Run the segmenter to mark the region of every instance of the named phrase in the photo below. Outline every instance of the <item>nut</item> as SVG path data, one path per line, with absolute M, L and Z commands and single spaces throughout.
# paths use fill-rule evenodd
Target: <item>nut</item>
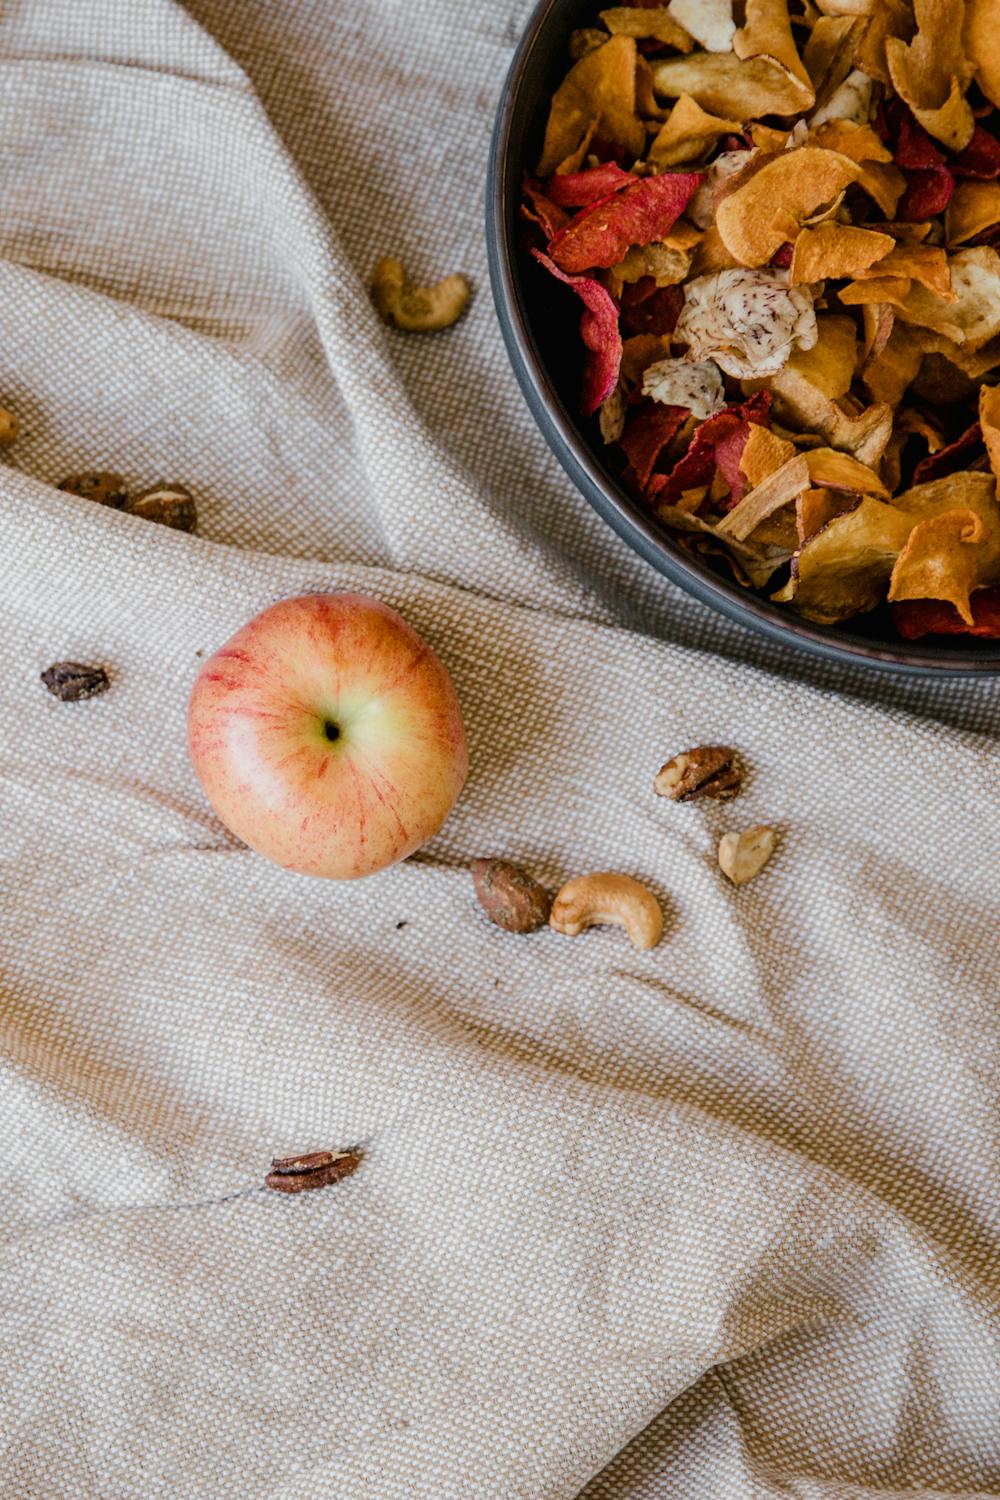
M 477 859 L 471 864 L 477 898 L 489 919 L 504 930 L 515 933 L 533 932 L 547 923 L 553 901 L 548 891 L 519 866 L 499 859 Z
M 197 515 L 194 497 L 185 486 L 177 484 L 159 484 L 139 493 L 125 506 L 128 512 L 154 522 L 187 532 L 192 532 L 196 527 Z
M 692 800 L 701 797 L 709 797 L 718 800 L 729 800 L 738 795 L 742 785 L 743 773 L 733 749 L 720 746 L 703 746 L 676 755 L 661 768 L 654 780 L 654 790 L 657 795 L 666 796 L 676 801 Z
M 64 702 L 80 701 L 104 692 L 110 686 L 108 677 L 103 668 L 68 661 L 56 663 L 40 674 L 42 681 L 49 692 Z
M 650 890 L 632 877 L 611 872 L 600 872 L 570 880 L 556 895 L 549 920 L 552 928 L 571 937 L 594 925 L 617 925 L 626 929 L 635 948 L 645 950 L 654 948 L 662 937 L 663 917 L 659 902 Z
M 0 446 L 8 446 L 16 441 L 20 430 L 20 423 L 18 417 L 13 413 L 0 407 Z
M 265 1178 L 265 1186 L 273 1190 L 288 1193 L 309 1191 L 330 1185 L 353 1173 L 360 1163 L 360 1155 L 351 1151 L 338 1152 L 316 1152 L 289 1158 L 272 1160 L 271 1170 Z
M 124 508 L 128 500 L 128 490 L 125 480 L 120 474 L 104 471 L 97 471 L 70 475 L 59 482 L 58 489 L 118 509 Z
M 751 880 L 760 872 L 771 857 L 777 844 L 777 832 L 768 826 L 757 826 L 741 834 L 731 832 L 724 835 L 720 841 L 718 849 L 718 862 L 723 872 L 734 884 L 741 885 Z
M 436 331 L 449 327 L 461 317 L 469 301 L 470 289 L 467 280 L 459 274 L 449 275 L 432 287 L 413 286 L 408 282 L 402 262 L 392 258 L 383 258 L 374 270 L 371 290 L 373 301 L 381 316 L 405 331 Z

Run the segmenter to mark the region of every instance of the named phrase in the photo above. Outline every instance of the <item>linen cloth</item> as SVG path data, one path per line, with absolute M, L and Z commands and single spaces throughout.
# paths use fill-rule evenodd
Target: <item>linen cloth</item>
M 901 683 L 795 658 L 714 617 L 640 565 L 582 503 L 548 457 L 509 373 L 488 297 L 481 216 L 488 128 L 527 0 L 189 0 L 8 0 L 0 12 L 0 396 L 25 427 L 0 474 L 2 713 L 0 1495 L 19 1499 L 666 1500 L 1000 1494 L 1000 1230 L 995 932 L 1000 894 L 995 690 L 989 683 Z M 374 592 L 423 631 L 456 676 L 473 758 L 468 790 L 439 836 L 416 858 L 359 884 L 335 885 L 282 873 L 236 843 L 207 808 L 185 754 L 185 702 L 200 661 L 262 606 L 312 588 Z M 637 955 L 618 931 L 510 937 L 477 911 L 466 866 L 480 853 L 516 857 L 552 885 L 586 869 L 622 869 L 650 882 L 668 912 L 665 942 Z M 477 289 L 466 320 L 437 338 L 407 338 L 378 324 L 364 290 L 375 259 L 397 252 L 418 279 L 464 269 Z M 56 491 L 64 473 L 118 467 L 134 485 L 179 479 L 199 496 L 199 536 L 183 536 Z M 652 797 L 650 779 L 668 753 L 705 741 L 737 744 L 752 772 L 737 804 L 675 807 Z M 325 1192 L 287 1199 L 259 1187 L 270 1156 L 354 1143 L 364 1154 L 356 1176 Z M 713 853 L 721 831 L 759 822 L 781 830 L 781 851 L 759 880 L 738 892 L 721 881 Z M 105 664 L 113 684 L 102 698 L 67 706 L 44 694 L 37 673 L 61 658 Z

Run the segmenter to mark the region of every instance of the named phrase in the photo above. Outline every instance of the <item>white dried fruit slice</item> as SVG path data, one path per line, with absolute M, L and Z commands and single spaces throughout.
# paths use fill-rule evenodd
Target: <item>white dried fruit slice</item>
M 726 404 L 722 373 L 713 361 L 694 363 L 678 358 L 666 358 L 648 366 L 644 373 L 642 389 L 644 395 L 662 404 L 687 408 L 696 419 L 705 420 L 721 410 Z
M 787 272 L 768 269 L 732 269 L 693 279 L 685 288 L 685 303 L 673 334 L 676 341 L 688 344 L 692 361 L 713 360 L 724 372 L 742 380 L 778 374 L 795 348 L 810 349 L 816 345 L 818 334 L 812 293 L 807 286 L 787 287 Z

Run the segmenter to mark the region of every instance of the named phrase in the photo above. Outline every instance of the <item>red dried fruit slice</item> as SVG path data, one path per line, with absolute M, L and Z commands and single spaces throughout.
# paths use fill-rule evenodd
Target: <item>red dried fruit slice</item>
M 563 208 L 590 206 L 611 196 L 638 180 L 630 173 L 622 170 L 616 162 L 610 161 L 596 167 L 560 176 L 554 176 L 548 181 L 547 194 L 552 202 Z
M 893 619 L 898 632 L 905 640 L 914 640 L 929 635 L 949 635 L 958 634 L 993 639 L 1000 638 L 1000 588 L 989 587 L 977 590 L 969 597 L 974 625 L 968 626 L 953 605 L 944 601 L 925 599 L 899 602 L 892 606 Z
M 955 175 L 962 178 L 971 178 L 979 180 L 992 180 L 1000 176 L 1000 142 L 981 125 L 977 125 L 971 140 L 964 150 L 953 157 L 950 166 Z
M 981 426 L 977 420 L 956 441 L 921 460 L 914 469 L 913 484 L 917 485 L 952 474 L 970 467 L 971 461 L 986 455 Z
M 547 242 L 570 222 L 570 216 L 548 196 L 537 180 L 525 176 L 523 191 L 526 202 L 521 204 L 521 210 L 525 217 L 540 226 Z
M 617 306 L 604 286 L 592 278 L 567 275 L 539 250 L 533 249 L 531 253 L 547 271 L 575 291 L 585 305 L 580 324 L 581 338 L 590 355 L 584 362 L 582 397 L 583 412 L 590 416 L 611 393 L 617 384 L 622 354 L 622 344 Z
M 896 218 L 902 222 L 921 222 L 943 214 L 954 193 L 955 182 L 949 168 L 942 166 L 926 170 L 905 172 L 907 187 L 897 207 Z
M 704 173 L 666 173 L 661 176 L 637 179 L 624 189 L 580 211 L 569 224 L 555 235 L 549 246 L 550 257 L 561 269 L 571 274 L 578 274 L 591 269 L 611 267 L 621 260 L 631 246 L 648 244 L 667 235 L 704 177 Z
M 746 480 L 739 469 L 739 461 L 752 424 L 770 426 L 771 393 L 763 390 L 756 393 L 740 406 L 728 407 L 701 424 L 696 430 L 690 446 L 668 475 L 654 475 L 647 488 L 647 495 L 655 504 L 672 505 L 685 491 L 711 482 L 717 467 L 731 490 L 738 490 L 737 499 L 745 492 Z
M 667 406 L 651 401 L 638 406 L 629 416 L 620 444 L 628 459 L 640 490 L 645 490 L 662 449 L 670 442 L 690 415 L 685 407 Z
M 673 332 L 684 303 L 683 286 L 674 285 L 658 288 L 653 277 L 645 277 L 627 286 L 623 290 L 621 324 L 623 333 L 629 336 L 640 334 L 666 335 Z

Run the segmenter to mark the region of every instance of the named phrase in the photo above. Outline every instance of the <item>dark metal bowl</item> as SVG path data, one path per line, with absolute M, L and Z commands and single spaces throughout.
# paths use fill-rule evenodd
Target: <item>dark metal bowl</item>
M 493 294 L 502 331 L 518 382 L 546 441 L 574 484 L 602 517 L 638 554 L 673 582 L 728 617 L 767 636 L 822 657 L 912 674 L 986 675 L 1000 673 L 1000 642 L 961 638 L 961 644 L 929 644 L 891 639 L 887 609 L 854 623 L 851 631 L 812 624 L 738 585 L 676 545 L 666 531 L 628 494 L 604 461 L 596 424 L 578 416 L 577 398 L 581 352 L 578 335 L 579 305 L 524 254 L 518 212 L 522 174 L 537 162 L 551 95 L 566 71 L 568 34 L 576 27 L 594 23 L 595 0 L 540 0 L 514 57 L 501 96 L 492 139 L 487 190 L 487 245 Z

